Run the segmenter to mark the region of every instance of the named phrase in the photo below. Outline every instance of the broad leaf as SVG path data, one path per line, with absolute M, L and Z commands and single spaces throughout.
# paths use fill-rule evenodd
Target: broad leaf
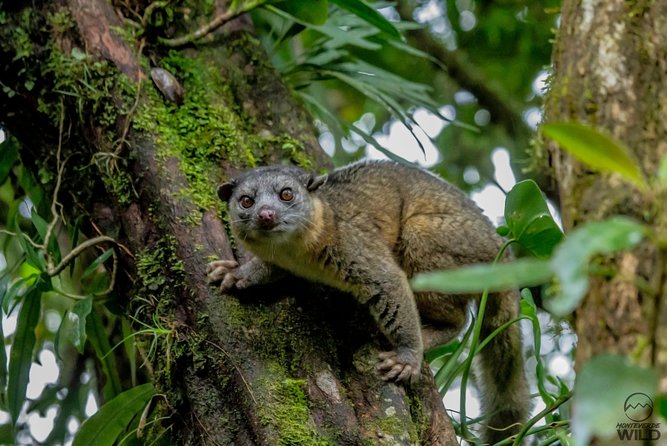
M 290 15 L 310 24 L 321 25 L 326 22 L 328 15 L 328 0 L 310 0 L 306 2 L 299 0 L 288 0 L 274 3 L 275 7 L 286 12 Z
M 563 239 L 563 234 L 551 215 L 541 191 L 533 180 L 525 180 L 516 184 L 507 195 L 504 214 L 507 226 L 511 232 L 511 236 L 525 249 L 536 257 L 545 258 L 550 256 L 554 248 Z
M 48 229 L 48 223 L 38 214 L 33 207 L 31 210 L 31 221 L 36 229 L 40 237 L 40 241 L 44 241 L 45 236 Z
M 41 251 L 37 251 L 35 247 L 31 244 L 26 235 L 19 229 L 19 226 L 17 222 L 16 227 L 17 236 L 15 238 L 18 242 L 21 248 L 26 255 L 26 259 L 27 263 L 36 269 L 41 272 L 46 271 L 46 261 L 44 257 L 44 253 Z
M 73 442 L 73 446 L 112 446 L 119 438 L 133 418 L 140 413 L 153 396 L 154 389 L 152 384 L 143 384 L 121 393 L 101 407 L 99 411 L 83 423 Z
M 32 363 L 33 351 L 36 341 L 35 328 L 39 320 L 41 309 L 41 302 L 42 288 L 39 284 L 30 289 L 22 300 L 11 350 L 8 368 L 8 376 L 7 397 L 8 409 L 15 424 L 21 411 L 26 398 L 26 391 L 29 379 L 29 374 Z
M 14 164 L 18 159 L 18 149 L 19 149 L 17 141 L 13 138 L 9 137 L 4 140 L 0 145 L 0 184 L 4 183 L 10 171 Z
M 82 280 L 86 278 L 95 272 L 101 264 L 107 260 L 114 252 L 113 248 L 110 248 L 103 253 L 94 260 L 86 269 L 83 273 L 81 277 Z
M 561 147 L 569 152 L 578 159 L 596 170 L 611 172 L 619 174 L 640 188 L 647 188 L 646 179 L 638 166 L 629 154 L 629 150 L 620 142 L 590 127 L 577 123 L 562 123 L 544 124 L 541 131 L 547 136 L 557 142 Z
M 425 352 L 425 356 L 426 360 L 430 363 L 437 358 L 445 356 L 446 357 L 450 356 L 456 351 L 460 343 L 457 339 L 446 344 L 436 346 L 432 348 Z
M 401 39 L 402 37 L 398 29 L 375 9 L 368 5 L 364 2 L 359 0 L 331 0 L 331 2 L 342 8 L 347 10 L 355 15 L 388 35 L 397 39 Z
M 27 277 L 22 277 L 15 282 L 9 285 L 3 297 L 2 303 L 2 307 L 4 314 L 10 314 L 18 303 L 19 302 L 18 298 L 21 296 L 26 294 L 34 285 L 38 275 L 34 274 Z
M 66 330 L 65 334 L 70 341 L 79 352 L 79 353 L 83 353 L 84 348 L 87 337 L 86 326 L 86 320 L 92 309 L 93 300 L 93 296 L 89 296 L 84 299 L 79 301 L 73 306 L 72 310 L 65 315 L 67 322 L 64 326 L 61 323 L 61 328 Z M 63 324 L 65 320 L 63 319 Z
M 540 285 L 550 280 L 553 274 L 548 261 L 535 259 L 520 259 L 510 263 L 474 265 L 456 269 L 423 273 L 416 276 L 412 281 L 412 288 L 416 291 L 432 291 L 450 293 L 464 293 L 481 292 L 487 289 L 491 291 L 500 291 L 514 288 Z
M 37 231 L 39 235 L 42 242 L 44 241 L 48 228 L 49 223 L 44 220 L 37 212 L 34 208 L 31 211 L 31 220 Z M 59 262 L 61 258 L 61 253 L 57 241 L 56 235 L 52 233 L 50 237 L 48 248 L 49 254 L 53 256 L 55 260 L 55 262 Z
M 652 400 L 657 391 L 658 377 L 654 370 L 640 367 L 629 362 L 625 356 L 603 355 L 592 358 L 584 364 L 576 379 L 574 394 L 574 413 L 572 419 L 572 429 L 575 446 L 586 446 L 592 437 L 611 438 L 617 435 L 617 423 L 633 423 L 645 421 L 648 410 L 653 408 Z
M 667 396 L 665 395 L 661 395 L 657 397 L 655 402 L 656 406 L 657 412 L 663 419 L 667 419 Z
M 111 348 L 108 336 L 100 316 L 97 311 L 91 311 L 86 320 L 86 324 L 87 338 L 93 347 L 107 379 L 103 389 L 105 399 L 111 399 L 120 393 L 122 389 L 119 375 L 115 360 L 115 356 L 110 354 Z
M 365 38 L 378 33 L 372 29 L 364 29 L 344 30 L 339 27 L 332 24 L 328 21 L 321 25 L 313 25 L 290 14 L 268 3 L 264 8 L 274 14 L 284 19 L 292 21 L 322 34 L 326 36 L 330 39 L 327 43 L 327 47 L 331 48 L 342 47 L 349 45 L 371 50 L 379 50 L 382 48 L 379 44 L 370 41 Z
M 576 308 L 588 290 L 589 263 L 593 256 L 628 249 L 639 243 L 645 235 L 648 229 L 642 224 L 625 217 L 615 217 L 604 221 L 588 223 L 574 230 L 556 250 L 550 262 L 553 270 L 559 282 L 559 290 L 557 294 L 544 302 L 546 308 L 554 314 L 560 316 L 567 315 Z
M 5 338 L 2 325 L 0 322 L 0 346 L 4 347 L 0 349 L 0 395 L 1 393 L 0 401 L 6 401 L 4 396 L 7 383 L 7 357 L 5 347 Z M 8 286 L 9 278 L 8 274 L 0 279 L 0 301 L 6 297 L 6 293 Z M 1 317 L 5 315 L 0 314 Z

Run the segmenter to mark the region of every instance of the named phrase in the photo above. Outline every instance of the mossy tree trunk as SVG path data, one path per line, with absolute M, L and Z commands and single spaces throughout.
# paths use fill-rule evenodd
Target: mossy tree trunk
M 584 2 L 564 0 L 561 24 L 554 54 L 554 75 L 546 107 L 547 121 L 579 121 L 601 129 L 627 145 L 646 176 L 655 177 L 662 159 L 667 153 L 667 11 L 666 2 L 629 2 L 621 0 Z M 617 273 L 608 279 L 594 278 L 587 297 L 576 313 L 575 324 L 578 340 L 576 363 L 579 368 L 592 356 L 605 352 L 630 355 L 644 365 L 656 367 L 662 377 L 667 376 L 667 313 L 665 305 L 665 252 L 654 239 L 631 252 L 622 253 L 609 260 L 608 266 Z M 616 176 L 592 172 L 563 151 L 551 145 L 550 150 L 554 173 L 559 185 L 563 222 L 567 229 L 587 221 L 599 220 L 614 214 L 624 214 L 654 226 L 658 234 L 663 233 L 667 219 L 664 197 L 656 196 L 657 190 L 642 193 Z M 667 390 L 663 378 L 661 392 Z
M 0 81 L 5 88 L 0 95 L 0 124 L 22 144 L 21 161 L 52 191 L 55 184 L 59 125 L 63 121 L 62 160 L 66 160 L 59 200 L 71 216 L 85 215 L 89 222 L 82 226 L 91 237 L 101 232 L 112 236 L 127 248 L 121 262 L 125 267 L 116 280 L 116 298 L 127 314 L 168 330 L 158 340 L 159 349 L 147 378 L 153 380 L 162 395 L 157 412 L 168 417 L 154 432 L 155 436 L 168 426 L 172 444 L 263 445 L 290 444 L 454 444 L 453 433 L 429 374 L 420 385 L 407 388 L 381 382 L 374 374 L 375 357 L 381 341 L 367 313 L 346 296 L 295 279 L 246 297 L 224 296 L 205 282 L 205 264 L 212 258 L 234 257 L 220 214 L 225 211 L 215 197 L 216 185 L 248 166 L 290 161 L 318 170 L 331 164 L 319 148 L 311 121 L 267 61 L 246 17 L 236 19 L 198 45 L 169 50 L 155 37 L 154 16 L 146 13 L 146 2 L 91 0 L 0 2 Z M 191 1 L 162 17 L 169 32 L 185 33 L 224 11 L 223 5 Z M 182 83 L 185 92 L 181 103 L 167 101 L 149 78 L 150 66 L 164 67 Z M 137 23 L 146 33 L 137 34 Z

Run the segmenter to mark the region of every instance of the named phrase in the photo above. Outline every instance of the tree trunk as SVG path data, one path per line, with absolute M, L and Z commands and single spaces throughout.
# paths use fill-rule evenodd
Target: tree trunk
M 665 33 L 667 6 L 666 2 L 629 2 L 621 0 L 583 2 L 571 0 L 564 0 L 560 30 L 554 54 L 554 76 L 546 107 L 547 121 L 579 121 L 600 129 L 626 144 L 647 177 L 656 176 L 661 160 L 667 153 L 667 37 Z M 631 355 L 645 366 L 654 366 L 662 377 L 667 376 L 667 336 L 664 330 L 667 319 L 665 304 L 665 252 L 655 242 L 642 244 L 637 250 L 618 254 L 606 264 L 618 273 L 609 279 L 593 278 L 588 295 L 576 313 L 575 324 L 578 340 L 576 363 L 578 368 L 594 355 L 604 352 Z M 667 222 L 664 205 L 664 197 L 652 197 L 653 191 L 644 195 L 614 175 L 591 172 L 566 153 L 551 145 L 550 150 L 554 176 L 558 179 L 564 227 L 570 228 L 586 221 L 598 220 L 614 214 L 628 215 L 654 226 L 658 234 Z M 667 382 L 663 378 L 661 392 L 667 391 Z
M 292 278 L 280 286 L 242 297 L 224 296 L 205 282 L 205 266 L 211 257 L 230 259 L 234 255 L 220 217 L 222 206 L 215 197 L 216 185 L 248 166 L 288 161 L 315 169 L 330 168 L 330 162 L 319 148 L 310 119 L 269 65 L 247 18 L 239 17 L 199 45 L 167 51 L 150 32 L 151 14 L 143 17 L 143 36 L 120 18 L 145 14 L 144 2 L 115 2 L 117 10 L 104 0 L 65 0 L 52 2 L 16 2 L 0 7 L 4 22 L 0 28 L 0 82 L 6 88 L 0 97 L 0 123 L 22 143 L 21 160 L 53 190 L 57 174 L 55 150 L 61 118 L 65 124 L 61 159 L 66 161 L 59 200 L 72 216 L 83 214 L 91 219 L 87 234 L 93 237 L 95 228 L 113 236 L 129 250 L 120 261 L 126 266 L 116 281 L 117 295 L 126 312 L 149 324 L 168 328 L 169 334 L 160 337 L 151 377 L 162 396 L 151 419 L 168 416 L 152 434 L 171 436 L 171 444 L 262 445 L 454 444 L 456 438 L 426 369 L 421 384 L 407 388 L 381 382 L 373 372 L 380 338 L 369 316 L 346 295 Z M 149 75 L 149 64 L 167 69 L 184 86 L 184 98 L 171 103 L 161 96 Z M 176 18 L 185 14 L 193 21 L 225 12 L 218 3 L 211 11 L 193 1 L 173 11 Z M 166 25 L 183 34 L 202 24 L 175 21 Z M 176 91 L 172 80 L 163 76 L 162 89 Z

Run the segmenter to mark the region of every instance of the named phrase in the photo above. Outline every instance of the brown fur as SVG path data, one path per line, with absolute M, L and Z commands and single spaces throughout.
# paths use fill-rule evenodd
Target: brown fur
M 223 288 L 240 288 L 270 280 L 271 265 L 275 265 L 296 275 L 350 292 L 360 302 L 367 305 L 382 331 L 394 347 L 393 351 L 381 353 L 378 368 L 384 379 L 408 381 L 417 379 L 420 373 L 424 344 L 428 348 L 450 341 L 466 326 L 469 296 L 411 292 L 408 280 L 419 272 L 450 268 L 493 260 L 502 243 L 492 225 L 460 190 L 424 170 L 391 162 L 363 162 L 341 168 L 326 176 L 314 177 L 295 167 L 272 166 L 251 171 L 219 189 L 220 197 L 229 201 L 233 232 L 258 258 L 241 267 L 227 261 L 212 262 L 209 268 L 210 281 L 223 280 Z M 485 440 L 496 441 L 516 431 L 516 427 L 503 431 L 495 431 L 524 420 L 528 410 L 528 394 L 523 369 L 520 334 L 515 323 L 499 335 L 482 351 L 479 374 L 484 387 L 483 410 L 490 415 L 490 428 L 485 430 Z M 483 336 L 517 316 L 517 292 L 507 292 L 491 295 L 483 325 Z M 258 213 L 263 209 L 273 212 L 276 226 L 269 229 L 258 227 Z M 286 186 L 294 191 L 294 200 L 288 203 L 279 200 L 279 192 Z M 255 200 L 251 210 L 240 207 L 239 200 L 244 194 Z

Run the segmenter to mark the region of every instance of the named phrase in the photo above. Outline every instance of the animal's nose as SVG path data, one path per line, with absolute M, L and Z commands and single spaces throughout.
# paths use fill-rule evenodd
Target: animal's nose
M 266 209 L 261 209 L 258 214 L 258 216 L 259 220 L 267 223 L 272 222 L 275 220 L 275 212 L 273 209 L 269 209 L 265 208 Z
M 271 229 L 277 225 L 278 216 L 275 210 L 269 207 L 259 208 L 257 215 L 257 219 L 258 225 L 262 228 L 267 229 Z

